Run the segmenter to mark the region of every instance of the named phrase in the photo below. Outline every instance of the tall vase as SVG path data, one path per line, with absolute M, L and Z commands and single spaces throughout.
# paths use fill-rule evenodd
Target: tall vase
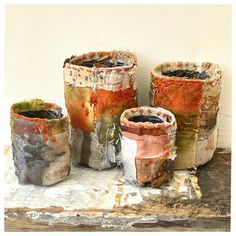
M 219 69 L 218 65 L 206 62 L 201 64 L 186 62 L 173 62 L 158 65 L 152 70 L 151 77 L 151 87 L 150 91 L 151 103 L 152 106 L 160 106 L 171 111 L 176 117 L 178 127 L 176 137 L 177 153 L 177 157 L 175 160 L 175 169 L 183 169 L 195 167 L 205 164 L 207 162 L 211 159 L 216 148 L 218 136 L 218 129 L 216 128 L 217 116 L 219 108 L 219 102 L 221 86 L 222 74 Z
M 143 186 L 147 185 L 153 187 L 158 187 L 172 178 L 173 174 L 173 161 L 175 158 L 175 143 L 176 123 L 174 115 L 165 109 L 148 107 L 141 107 L 128 109 L 123 112 L 120 119 L 121 123 L 121 130 L 122 135 L 121 142 L 122 145 L 121 158 L 122 165 L 124 169 L 124 175 L 126 180 L 139 186 Z
M 51 185 L 66 179 L 70 172 L 71 164 L 69 140 L 69 124 L 68 117 L 63 116 L 61 108 L 57 104 L 47 103 L 38 99 L 33 99 L 33 100 L 16 103 L 11 106 L 11 134 L 13 153 L 13 158 L 15 167 L 15 171 L 20 183 L 24 184 L 29 183 L 37 185 Z
M 70 141 L 72 149 L 72 159 L 74 164 L 82 164 L 99 170 L 114 167 L 117 162 L 117 157 L 120 151 L 119 128 L 119 119 L 122 112 L 126 109 L 137 105 L 137 91 L 135 74 L 136 72 L 136 58 L 134 54 L 123 51 L 112 51 L 110 52 L 93 52 L 77 56 L 73 56 L 65 60 L 64 67 L 64 82 L 65 102 L 71 122 L 71 134 Z

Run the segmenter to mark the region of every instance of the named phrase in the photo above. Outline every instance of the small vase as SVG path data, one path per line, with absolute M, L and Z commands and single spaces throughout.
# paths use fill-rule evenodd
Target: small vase
M 18 178 L 20 183 L 24 184 L 28 183 L 38 185 L 51 185 L 66 179 L 70 172 L 71 164 L 69 140 L 69 134 L 68 130 L 69 128 L 68 117 L 63 116 L 61 108 L 55 104 L 45 102 L 38 99 L 33 99 L 33 100 L 16 103 L 11 106 L 11 134 L 13 153 L 13 157 L 15 168 L 15 173 Z
M 205 63 L 199 64 L 187 62 L 175 62 L 171 63 L 165 63 L 157 66 L 152 70 L 151 77 L 151 87 L 150 91 L 151 103 L 152 106 L 160 106 L 171 111 L 175 115 L 178 127 L 176 136 L 177 154 L 174 165 L 175 169 L 183 169 L 196 167 L 204 164 L 211 159 L 216 148 L 218 134 L 218 130 L 216 127 L 217 116 L 219 108 L 219 102 L 222 76 L 218 66 L 211 63 Z
M 124 171 L 125 179 L 132 183 L 142 186 L 148 185 L 152 187 L 158 187 L 172 178 L 173 174 L 173 161 L 175 158 L 175 143 L 176 123 L 174 115 L 165 109 L 148 107 L 141 107 L 128 109 L 123 112 L 120 119 L 122 136 L 121 141 L 122 148 L 121 151 L 121 160 Z
M 132 53 L 116 51 L 110 52 L 93 52 L 78 56 L 74 56 L 65 60 L 64 67 L 64 76 L 65 102 L 71 122 L 71 132 L 70 141 L 72 149 L 72 160 L 75 165 L 82 164 L 100 170 L 110 168 L 117 164 L 117 157 L 120 151 L 119 128 L 119 119 L 122 112 L 126 109 L 137 105 L 137 92 L 135 75 L 136 71 L 136 58 Z

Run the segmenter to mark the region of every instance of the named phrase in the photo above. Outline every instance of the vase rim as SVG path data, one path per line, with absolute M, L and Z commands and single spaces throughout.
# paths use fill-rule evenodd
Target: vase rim
M 138 107 L 127 109 L 121 114 L 120 120 L 121 126 L 125 126 L 135 128 L 144 128 L 151 129 L 160 128 L 164 128 L 175 127 L 176 125 L 176 120 L 174 115 L 169 111 L 163 108 L 159 107 L 140 106 L 142 107 Z M 131 118 L 140 115 L 155 116 L 159 118 L 163 121 L 162 123 L 142 122 L 135 122 L 128 120 Z

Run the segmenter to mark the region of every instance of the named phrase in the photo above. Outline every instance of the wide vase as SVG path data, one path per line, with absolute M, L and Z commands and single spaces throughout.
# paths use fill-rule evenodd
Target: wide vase
M 178 127 L 176 136 L 177 154 L 174 165 L 175 169 L 181 169 L 194 168 L 204 164 L 211 159 L 216 148 L 218 136 L 218 128 L 216 127 L 218 110 L 219 110 L 219 102 L 221 87 L 222 74 L 217 65 L 209 62 L 202 63 L 178 62 L 171 62 L 158 65 L 151 71 L 151 87 L 150 91 L 151 105 L 154 106 L 160 106 L 170 111 L 175 115 Z

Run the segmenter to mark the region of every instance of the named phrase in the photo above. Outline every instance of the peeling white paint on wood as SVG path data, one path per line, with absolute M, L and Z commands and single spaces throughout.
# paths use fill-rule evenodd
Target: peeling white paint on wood
M 113 207 L 143 203 L 145 197 L 154 196 L 163 196 L 163 194 L 169 196 L 177 195 L 187 198 L 201 198 L 201 192 L 197 183 L 197 177 L 185 171 L 175 171 L 174 176 L 170 183 L 162 186 L 162 188 L 158 189 L 147 187 L 139 188 L 124 181 L 122 169 L 116 168 L 100 171 L 84 167 L 72 167 L 71 173 L 68 179 L 55 185 L 49 187 L 29 185 L 20 185 L 14 171 L 15 171 L 10 149 L 9 150 L 5 158 L 5 208 L 10 208 L 27 207 L 32 209 L 41 208 L 47 208 L 51 206 L 61 207 L 65 210 L 88 209 L 112 209 Z M 35 214 L 28 212 L 30 218 L 39 217 Z

